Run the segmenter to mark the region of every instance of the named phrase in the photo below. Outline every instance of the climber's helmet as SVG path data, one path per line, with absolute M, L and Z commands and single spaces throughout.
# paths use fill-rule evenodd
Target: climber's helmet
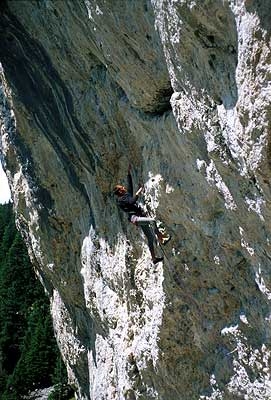
M 118 196 L 120 196 L 124 195 L 127 191 L 126 187 L 121 185 L 116 185 L 113 190 L 113 193 Z

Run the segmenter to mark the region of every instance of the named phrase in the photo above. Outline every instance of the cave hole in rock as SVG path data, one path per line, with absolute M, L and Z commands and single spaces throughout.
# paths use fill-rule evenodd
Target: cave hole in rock
M 172 109 L 170 101 L 171 97 L 173 93 L 173 90 L 170 84 L 168 85 L 170 86 L 162 88 L 156 92 L 156 95 L 154 99 L 152 104 L 150 105 L 150 109 L 147 113 L 153 116 L 159 116 Z

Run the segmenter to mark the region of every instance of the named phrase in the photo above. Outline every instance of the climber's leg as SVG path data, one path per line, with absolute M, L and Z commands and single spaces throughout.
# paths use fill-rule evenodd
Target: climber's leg
M 155 255 L 154 248 L 155 236 L 150 226 L 151 223 L 155 223 L 155 221 L 153 218 L 132 216 L 131 221 L 133 223 L 139 226 L 140 226 L 148 241 L 148 245 L 152 258 L 152 259 L 155 264 L 158 262 L 163 260 L 163 257 L 156 257 Z
M 171 238 L 171 236 L 170 235 L 166 233 L 165 228 L 162 229 L 162 232 L 160 231 L 158 227 L 155 219 L 150 217 L 141 217 L 133 215 L 131 218 L 131 222 L 137 225 L 143 226 L 141 225 L 146 224 L 151 224 L 153 227 L 154 232 L 156 236 L 158 239 L 159 243 L 165 245 Z
M 148 241 L 148 245 L 152 258 L 152 259 L 155 264 L 163 260 L 163 257 L 156 257 L 155 254 L 154 249 L 154 245 L 155 237 L 151 228 L 149 225 L 149 223 L 144 222 L 139 223 L 139 224 Z

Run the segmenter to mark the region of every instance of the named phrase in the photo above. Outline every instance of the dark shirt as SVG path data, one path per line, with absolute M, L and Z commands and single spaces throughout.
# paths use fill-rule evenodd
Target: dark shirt
M 117 203 L 118 207 L 122 209 L 125 212 L 129 214 L 128 219 L 130 220 L 132 215 L 143 216 L 144 214 L 143 210 L 141 209 L 139 205 L 136 204 L 138 199 L 137 195 L 133 196 L 133 187 L 131 174 L 128 173 L 127 178 L 127 192 L 122 196 L 117 198 Z

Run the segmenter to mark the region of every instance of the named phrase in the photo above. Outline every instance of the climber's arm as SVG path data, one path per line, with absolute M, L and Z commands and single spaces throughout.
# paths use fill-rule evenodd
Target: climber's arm
M 127 180 L 127 190 L 129 194 L 133 197 L 133 188 L 132 177 L 130 172 L 128 169 Z
M 129 194 L 130 195 L 128 200 L 129 204 L 135 204 L 138 199 L 139 195 L 140 195 L 143 189 L 143 187 L 140 187 L 137 191 L 134 197 L 133 194 L 133 186 L 131 172 L 131 165 L 130 163 L 128 167 L 127 182 L 127 190 Z

